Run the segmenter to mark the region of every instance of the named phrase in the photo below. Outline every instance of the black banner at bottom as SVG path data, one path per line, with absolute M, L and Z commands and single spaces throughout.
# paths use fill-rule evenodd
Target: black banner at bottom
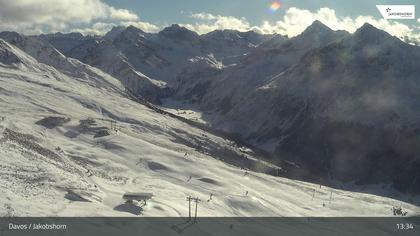
M 342 236 L 349 235 L 353 236 L 396 235 L 420 235 L 420 217 L 395 217 L 373 218 L 368 217 L 356 218 L 339 218 L 331 217 L 317 218 L 297 217 L 259 218 L 215 217 L 191 219 L 187 218 L 169 218 L 161 217 L 151 218 L 147 217 L 131 218 L 78 218 L 74 217 L 68 218 L 43 218 L 33 217 L 31 218 L 0 218 L 0 236 L 17 235 L 47 235 L 91 236 L 98 235 L 104 236 L 111 235 L 124 235 L 128 236 L 135 235 L 159 236 L 178 235 L 189 235 L 194 236 L 211 235 L 220 236 L 224 235 L 253 236 L 310 235 L 337 235 Z

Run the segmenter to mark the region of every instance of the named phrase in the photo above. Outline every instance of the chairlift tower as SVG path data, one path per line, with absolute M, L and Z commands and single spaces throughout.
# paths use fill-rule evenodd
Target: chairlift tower
M 194 222 L 196 222 L 197 218 L 198 205 L 199 201 L 200 203 L 201 201 L 198 197 L 194 198 L 190 196 L 189 197 L 188 195 L 187 200 L 189 203 L 189 222 L 191 219 L 191 201 L 195 202 L 195 207 Z

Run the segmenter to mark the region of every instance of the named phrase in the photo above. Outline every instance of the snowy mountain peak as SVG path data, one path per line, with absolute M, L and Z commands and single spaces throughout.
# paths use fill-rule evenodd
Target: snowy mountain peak
M 47 34 L 48 36 L 53 37 L 64 37 L 68 38 L 77 39 L 79 40 L 85 38 L 85 36 L 79 32 L 64 33 L 58 32 L 57 33 L 51 34 Z
M 147 33 L 136 27 L 129 25 L 131 26 L 125 27 L 120 26 L 116 27 L 113 27 L 104 37 L 105 40 L 113 41 L 115 39 L 121 37 L 126 39 L 130 39 L 135 41 L 140 38 L 145 38 L 147 35 Z
M 301 34 L 291 39 L 293 41 L 299 44 L 314 47 L 318 47 L 329 43 L 335 41 L 339 40 L 349 35 L 348 31 L 339 30 L 335 31 L 331 29 L 320 21 L 314 21 L 311 25 L 304 30 Z
M 365 23 L 357 30 L 379 30 L 371 24 L 366 22 L 367 23 Z
M 195 32 L 188 29 L 177 24 L 174 24 L 170 26 L 165 28 L 161 31 L 160 30 L 159 35 L 164 37 L 176 40 L 185 41 L 190 41 L 188 40 L 194 41 L 199 39 L 199 35 Z
M 285 36 L 279 34 L 275 34 L 271 39 L 264 42 L 260 45 L 260 48 L 265 49 L 273 49 L 281 47 L 283 44 L 288 38 L 289 37 Z
M 233 40 L 237 38 L 242 38 L 239 31 L 233 30 L 217 30 L 210 32 L 205 35 L 205 37 L 219 38 L 224 39 L 228 39 Z
M 3 31 L 5 32 L 0 32 L 0 38 L 4 39 L 4 40 L 13 44 L 17 44 L 23 42 L 24 40 L 23 36 L 16 32 L 8 31 Z
M 126 27 L 120 26 L 116 26 L 114 27 L 108 32 L 104 35 L 104 39 L 108 40 L 112 40 L 120 34 L 125 30 L 126 30 Z
M 203 38 L 207 40 L 222 40 L 226 41 L 227 40 L 231 41 L 240 40 L 245 40 L 251 43 L 256 45 L 261 43 L 262 42 L 269 40 L 273 37 L 273 35 L 265 34 L 261 34 L 254 31 L 248 31 L 244 32 L 236 30 L 215 30 L 203 35 Z
M 173 24 L 171 25 L 166 27 L 160 32 L 169 31 L 191 31 L 189 30 L 188 29 L 184 27 L 179 25 L 180 24 Z
M 4 40 L 0 38 L 0 63 L 2 64 L 9 65 L 13 64 L 18 63 L 20 62 L 19 58 L 10 50 L 10 45 L 7 44 Z
M 147 33 L 138 28 L 134 26 L 131 25 L 127 27 L 123 32 L 123 33 L 134 34 L 142 37 L 146 37 L 144 36 L 148 34 Z
M 0 38 L 0 65 L 5 65 L 13 67 L 19 67 L 23 68 L 24 67 L 34 69 L 38 69 L 37 63 L 35 59 L 23 52 L 19 49 L 10 44 L 6 41 L 4 39 Z
M 316 34 L 323 33 L 327 33 L 332 32 L 334 31 L 320 21 L 319 20 L 315 20 L 314 22 L 303 31 L 302 35 Z
M 354 38 L 362 41 L 365 43 L 378 43 L 382 42 L 386 39 L 388 39 L 392 38 L 392 36 L 386 32 L 377 28 L 372 25 L 368 23 L 366 23 L 356 31 L 353 36 Z

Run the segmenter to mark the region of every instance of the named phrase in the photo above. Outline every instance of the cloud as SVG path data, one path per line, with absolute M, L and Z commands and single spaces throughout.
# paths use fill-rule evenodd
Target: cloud
M 47 23 L 52 21 L 65 22 L 71 21 L 88 22 L 93 19 L 106 16 L 108 6 L 99 1 L 93 0 L 77 0 L 71 1 L 49 0 L 39 0 L 35 1 L 27 0 L 18 0 L 14 1 L 0 1 L 0 18 L 2 22 L 11 23 L 28 23 L 32 22 L 37 23 Z
M 103 35 L 111 30 L 113 27 L 118 26 L 133 26 L 141 29 L 146 32 L 155 32 L 159 31 L 160 28 L 153 24 L 147 23 L 148 22 L 132 21 L 122 21 L 124 22 L 115 23 L 97 22 L 93 24 L 93 25 L 89 27 L 79 28 L 74 28 L 70 31 L 75 32 L 79 32 L 85 35 Z
M 190 17 L 198 21 L 193 24 L 188 24 L 184 26 L 201 34 L 209 32 L 218 29 L 234 29 L 242 31 L 254 30 L 258 32 L 269 34 L 275 33 L 292 37 L 298 35 L 308 27 L 315 20 L 319 20 L 334 30 L 345 30 L 349 32 L 353 32 L 362 26 L 366 22 L 391 34 L 407 41 L 415 41 L 420 42 L 420 30 L 399 22 L 382 19 L 377 19 L 371 16 L 359 16 L 355 18 L 347 17 L 338 17 L 334 9 L 328 8 L 321 8 L 316 11 L 311 11 L 292 7 L 288 9 L 280 20 L 274 22 L 264 21 L 261 24 L 252 26 L 245 18 L 237 18 L 230 16 L 223 16 L 206 13 L 200 13 L 192 14 Z
M 147 22 L 137 21 L 125 21 L 127 22 L 123 22 L 119 25 L 127 26 L 131 26 L 129 25 L 142 29 L 143 31 L 150 32 L 156 32 L 160 30 L 160 26 L 159 28 L 158 26 Z
M 216 30 L 231 29 L 235 29 L 241 31 L 246 31 L 251 29 L 250 23 L 244 18 L 236 18 L 231 16 L 227 16 L 215 15 L 207 13 L 198 13 L 190 15 L 192 16 L 190 17 L 199 21 L 193 24 L 188 24 L 184 25 L 185 27 L 195 31 L 200 34 L 208 33 L 208 32 Z
M 35 34 L 62 31 L 61 32 L 77 31 L 86 34 L 104 34 L 114 26 L 119 25 L 127 26 L 132 25 L 148 32 L 155 32 L 160 30 L 160 26 L 141 20 L 139 16 L 127 9 L 116 8 L 105 3 L 101 0 L 0 0 L 0 31 L 7 30 L 16 31 L 27 34 Z M 253 25 L 245 18 L 218 15 L 202 12 L 189 15 L 195 22 L 182 25 L 201 34 L 216 30 L 231 29 L 242 31 L 254 30 L 263 33 L 276 33 L 292 37 L 298 35 L 315 20 L 319 20 L 334 30 L 344 30 L 352 32 L 367 22 L 394 35 L 403 39 L 408 42 L 420 42 L 420 27 L 407 25 L 399 22 L 382 19 L 377 19 L 371 16 L 360 16 L 355 18 L 345 17 L 338 17 L 335 11 L 329 8 L 321 8 L 316 11 L 312 11 L 290 7 L 279 21 L 264 21 L 257 25 Z M 420 17 L 415 23 L 420 22 Z
M 92 25 L 93 26 L 81 28 L 73 28 L 72 31 L 75 32 L 79 32 L 85 35 L 102 35 L 112 29 L 112 27 L 117 26 L 116 24 L 112 23 L 97 22 Z
M 401 38 L 408 37 L 412 38 L 417 37 L 420 33 L 414 29 L 405 24 L 393 21 L 382 19 L 376 19 L 371 16 L 359 16 L 355 18 L 345 17 L 338 17 L 333 9 L 327 8 L 321 8 L 317 11 L 313 12 L 306 10 L 293 7 L 287 10 L 282 20 L 273 23 L 265 22 L 260 26 L 255 27 L 256 30 L 266 33 L 277 33 L 290 36 L 291 37 L 299 34 L 315 20 L 319 20 L 334 30 L 345 30 L 349 32 L 354 32 L 365 23 L 369 23 L 378 28 L 384 30 L 393 35 Z
M 126 21 L 135 21 L 139 20 L 138 16 L 135 14 L 126 9 L 115 9 L 114 7 L 110 7 L 109 10 L 110 14 L 110 18 L 115 19 Z
M 150 29 L 154 28 L 153 24 L 140 21 L 139 17 L 134 13 L 126 9 L 121 9 L 110 6 L 100 0 L 16 0 L 12 1 L 4 0 L 0 0 L 0 30 L 13 30 L 28 34 L 35 33 L 61 31 L 72 31 L 77 29 L 81 32 L 89 32 L 104 33 L 104 30 L 115 25 L 126 24 L 127 22 Z

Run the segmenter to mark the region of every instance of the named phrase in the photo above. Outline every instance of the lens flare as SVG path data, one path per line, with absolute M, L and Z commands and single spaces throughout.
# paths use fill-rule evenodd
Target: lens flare
M 280 9 L 281 5 L 280 2 L 277 1 L 273 2 L 270 6 L 270 10 L 271 12 L 275 12 Z

